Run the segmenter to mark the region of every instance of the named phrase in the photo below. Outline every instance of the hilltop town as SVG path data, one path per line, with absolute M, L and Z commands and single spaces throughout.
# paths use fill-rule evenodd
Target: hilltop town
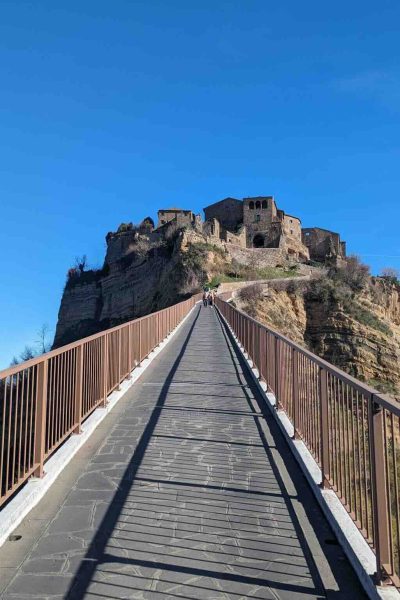
M 243 280 L 269 278 L 277 271 L 279 276 L 287 276 L 288 271 L 306 274 L 319 266 L 337 266 L 346 258 L 346 245 L 337 233 L 321 228 L 304 229 L 299 218 L 288 214 L 278 207 L 272 195 L 241 199 L 229 197 L 204 207 L 204 217 L 189 210 L 177 208 L 159 208 L 157 224 L 151 217 L 145 217 L 140 224 L 122 223 L 116 231 L 108 233 L 106 237 L 107 249 L 102 269 L 89 269 L 82 263 L 70 269 L 61 303 L 54 344 L 58 346 L 167 306 L 188 295 L 197 291 L 208 282 L 231 278 Z
M 203 236 L 207 243 L 216 245 L 231 253 L 237 261 L 247 263 L 256 249 L 261 266 L 273 266 L 314 261 L 331 265 L 335 265 L 346 257 L 346 243 L 342 241 L 338 233 L 317 227 L 303 229 L 300 218 L 287 214 L 277 206 L 276 202 L 272 196 L 247 197 L 242 200 L 229 197 L 204 207 L 204 217 L 191 211 L 177 208 L 163 208 L 158 211 L 158 221 L 156 225 L 149 216 L 136 229 L 132 224 L 122 225 L 116 233 L 109 233 L 107 237 L 108 257 L 119 258 L 128 252 L 134 242 L 145 235 L 153 244 L 169 237 L 171 230 L 184 228 L 191 233 Z

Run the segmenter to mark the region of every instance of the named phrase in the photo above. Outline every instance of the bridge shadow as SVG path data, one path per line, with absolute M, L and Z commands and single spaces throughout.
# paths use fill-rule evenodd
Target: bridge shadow
M 166 406 L 167 397 L 176 396 L 172 389 L 180 366 L 192 344 L 199 345 L 192 337 L 203 310 L 199 308 L 186 338 L 161 387 L 156 403 L 132 456 L 123 473 L 117 490 L 64 597 L 70 600 L 89 598 L 117 599 L 124 598 L 179 598 L 212 600 L 253 598 L 258 599 L 326 598 L 327 592 L 323 586 L 304 528 L 311 526 L 329 563 L 337 588 L 328 590 L 328 596 L 339 600 L 363 598 L 353 589 L 348 597 L 343 591 L 348 582 L 338 561 L 341 553 L 323 542 L 334 537 L 316 506 L 312 494 L 291 457 L 287 445 L 247 372 L 247 367 L 222 321 L 218 320 L 230 357 L 237 383 L 225 383 L 224 402 L 246 399 L 248 410 L 210 409 L 190 406 Z M 213 429 L 208 437 L 198 429 L 194 413 L 201 414 L 205 426 L 208 419 L 222 419 L 217 437 Z M 253 439 L 245 428 L 248 439 L 233 441 L 231 431 L 244 426 L 242 422 L 255 424 L 258 439 Z M 227 477 L 227 454 L 222 451 L 228 443 L 232 449 L 229 461 L 239 458 L 234 470 L 243 477 L 237 482 Z M 194 463 L 195 447 L 200 443 L 202 450 L 215 464 L 207 476 L 207 463 Z M 260 513 L 266 504 L 273 513 L 273 523 L 269 523 L 267 511 L 262 535 L 259 531 Z M 178 394 L 186 397 L 202 395 L 193 389 L 201 382 L 189 379 L 187 393 Z M 247 452 L 255 452 L 250 485 L 246 468 Z M 226 497 L 241 508 L 226 519 Z M 306 513 L 306 522 L 301 523 L 293 503 L 300 501 Z M 168 460 L 164 465 L 161 457 L 173 456 L 174 473 L 168 471 Z M 276 462 L 276 451 L 282 459 L 289 478 L 282 476 L 282 468 Z M 231 396 L 227 391 L 236 385 L 244 396 Z M 260 422 L 264 418 L 269 428 L 268 440 Z M 172 534 L 174 541 L 170 556 L 166 550 Z M 205 385 L 213 385 L 212 372 L 206 370 L 210 381 Z M 190 563 L 184 552 L 195 554 Z M 178 505 L 180 513 L 179 522 L 175 519 Z M 162 516 L 154 519 L 156 507 Z M 172 417 L 176 427 L 169 431 Z M 133 494 L 133 485 L 142 484 Z M 254 400 L 258 404 L 259 412 L 254 409 Z M 202 353 L 207 342 L 201 341 Z M 235 531 L 240 539 L 240 546 L 234 535 Z

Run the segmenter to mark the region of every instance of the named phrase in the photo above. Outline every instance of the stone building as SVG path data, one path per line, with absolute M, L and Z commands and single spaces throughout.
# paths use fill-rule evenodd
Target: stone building
M 278 209 L 272 196 L 248 197 L 241 200 L 227 198 L 205 208 L 206 224 L 216 219 L 220 224 L 220 238 L 228 243 L 240 246 L 244 248 L 279 248 L 288 259 L 307 261 L 309 257 L 308 249 L 303 245 L 301 233 L 301 221 L 296 217 L 285 214 L 283 210 Z
M 204 208 L 205 218 L 206 221 L 213 219 L 217 219 L 223 228 L 228 230 L 234 233 L 239 226 L 243 224 L 243 201 L 234 198 L 228 197 Z
M 339 234 L 326 229 L 316 228 L 304 228 L 302 231 L 302 237 L 304 245 L 308 248 L 311 260 L 322 262 L 336 262 L 346 258 L 346 242 L 342 241 Z
M 179 226 L 192 225 L 195 220 L 195 216 L 193 212 L 189 210 L 185 210 L 177 208 L 172 208 L 168 209 L 162 209 L 158 210 L 158 222 L 157 227 L 160 227 L 171 221 L 176 221 Z
M 240 199 L 229 197 L 216 202 L 204 208 L 205 219 L 204 223 L 199 215 L 195 215 L 192 211 L 176 208 L 162 209 L 158 210 L 158 224 L 152 235 L 152 224 L 148 218 L 146 224 L 151 236 L 164 236 L 167 224 L 190 228 L 206 237 L 207 243 L 227 245 L 246 251 L 250 249 L 257 249 L 265 254 L 266 260 L 268 251 L 272 258 L 280 264 L 298 262 L 307 262 L 311 259 L 320 262 L 334 263 L 346 257 L 346 243 L 341 241 L 339 234 L 320 228 L 302 229 L 301 220 L 297 217 L 286 213 L 277 206 L 273 196 L 259 196 Z

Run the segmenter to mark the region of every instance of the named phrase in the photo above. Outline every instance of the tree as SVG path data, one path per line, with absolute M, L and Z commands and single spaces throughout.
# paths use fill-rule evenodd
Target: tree
M 80 257 L 77 256 L 75 259 L 75 268 L 79 270 L 80 273 L 83 273 L 87 266 L 87 256 L 85 255 L 83 255 Z
M 25 361 L 30 360 L 35 357 L 36 354 L 32 346 L 26 345 L 23 351 L 21 352 L 20 357 L 21 361 Z
M 38 348 L 39 354 L 44 354 L 50 350 L 50 343 L 48 338 L 50 331 L 49 325 L 46 323 L 44 323 L 37 332 L 37 339 L 35 343 Z
M 390 267 L 384 267 L 381 271 L 381 277 L 393 283 L 398 283 L 399 281 L 400 273 L 398 269 Z
M 370 277 L 370 270 L 369 266 L 362 263 L 358 256 L 354 255 L 350 255 L 344 264 L 338 267 L 330 274 L 333 280 L 339 281 L 347 285 L 354 292 L 359 292 L 364 289 L 367 284 Z

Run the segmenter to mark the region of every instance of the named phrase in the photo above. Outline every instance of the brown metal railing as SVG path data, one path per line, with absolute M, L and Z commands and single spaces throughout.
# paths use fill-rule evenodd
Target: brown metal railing
M 321 469 L 323 486 L 333 489 L 359 529 L 377 555 L 377 581 L 381 583 L 393 583 L 399 587 L 400 581 L 400 501 L 399 488 L 400 466 L 400 404 L 387 396 L 383 395 L 328 363 L 277 332 L 261 324 L 220 298 L 216 298 L 216 305 L 260 373 L 260 377 L 275 394 L 278 408 L 282 408 L 291 420 L 294 428 L 294 436 L 303 440 Z
M 0 372 L 0 507 L 31 475 L 42 476 L 45 461 L 71 434 L 80 432 L 82 423 L 97 407 L 106 405 L 108 396 L 123 381 L 178 324 L 189 312 L 200 296 L 194 297 L 160 311 L 75 342 Z

